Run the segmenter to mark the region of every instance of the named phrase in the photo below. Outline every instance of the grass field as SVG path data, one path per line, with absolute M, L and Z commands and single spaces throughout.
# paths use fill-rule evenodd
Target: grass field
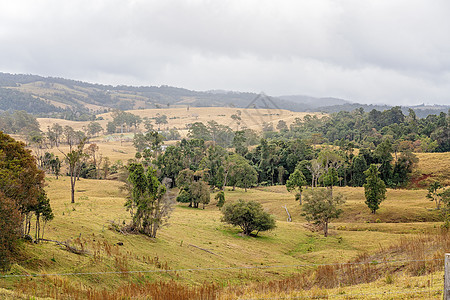
M 286 110 L 276 109 L 253 109 L 220 107 L 190 107 L 188 110 L 187 107 L 173 108 L 130 110 L 129 112 L 142 117 L 154 118 L 159 115 L 167 115 L 168 124 L 162 125 L 159 129 L 169 129 L 174 128 L 180 130 L 181 135 L 186 135 L 187 131 L 186 126 L 195 122 L 201 122 L 206 123 L 213 120 L 222 125 L 228 126 L 234 130 L 245 127 L 261 132 L 263 123 L 272 123 L 275 128 L 279 120 L 284 120 L 288 126 L 294 122 L 296 118 L 302 119 L 306 114 L 322 116 L 325 114 L 319 113 L 294 112 Z M 41 130 L 46 131 L 48 126 L 57 123 L 63 126 L 67 125 L 72 127 L 76 130 L 82 130 L 83 126 L 87 126 L 90 122 L 64 120 L 60 119 L 46 118 L 37 118 L 40 124 Z M 112 120 L 111 113 L 97 115 L 105 119 L 98 121 L 105 130 L 107 122 Z M 239 126 L 230 116 L 239 112 L 240 110 L 242 119 Z M 156 129 L 159 127 L 153 122 Z M 142 131 L 144 128 L 141 123 Z
M 55 275 L 31 278 L 0 278 L 0 299 L 27 299 L 31 296 L 46 296 L 76 299 L 116 299 L 120 296 L 142 298 L 145 293 L 164 288 L 174 294 L 158 299 L 210 299 L 212 294 L 221 299 L 251 299 L 285 297 L 324 297 L 350 299 L 440 299 L 442 283 L 442 270 L 434 265 L 417 265 L 408 263 L 377 269 L 369 264 L 362 275 L 356 271 L 355 282 L 345 283 L 337 274 L 343 270 L 334 268 L 334 264 L 360 261 L 441 258 L 445 252 L 450 251 L 450 235 L 440 237 L 434 234 L 441 229 L 440 214 L 426 197 L 426 190 L 419 188 L 408 190 L 388 190 L 387 197 L 376 214 L 371 214 L 364 202 L 364 188 L 335 188 L 336 192 L 342 193 L 346 199 L 341 217 L 330 224 L 330 236 L 325 238 L 318 232 L 312 232 L 307 225 L 300 206 L 284 186 L 258 187 L 246 191 L 226 189 L 226 202 L 242 199 L 258 201 L 277 219 L 277 227 L 273 231 L 260 233 L 258 237 L 241 236 L 239 230 L 220 221 L 221 215 L 214 200 L 204 209 L 194 209 L 176 203 L 167 225 L 159 231 L 156 240 L 140 235 L 125 235 L 114 230 L 111 224 L 123 224 L 130 221 L 130 214 L 124 208 L 126 196 L 120 189 L 122 183 L 115 181 L 81 179 L 76 185 L 75 204 L 70 204 L 70 179 L 64 176 L 57 180 L 48 175 L 46 188 L 56 218 L 45 227 L 45 238 L 64 242 L 80 250 L 84 254 L 75 254 L 53 242 L 22 245 L 22 252 L 8 274 L 51 274 L 112 272 L 99 274 Z M 237 129 L 230 116 L 239 110 L 235 108 L 191 108 L 179 108 L 139 110 L 131 112 L 151 118 L 165 113 L 168 117 L 168 128 L 182 128 L 184 135 L 186 123 L 214 121 Z M 450 186 L 450 153 L 418 153 L 419 162 L 414 173 L 420 188 L 437 179 Z M 97 143 L 101 154 L 114 162 L 121 159 L 124 163 L 136 153 L 131 141 L 133 133 L 126 133 L 123 137 L 115 135 L 92 138 L 91 142 Z M 240 109 L 246 121 L 240 125 L 258 130 L 263 122 L 277 123 L 282 118 L 289 125 L 297 117 L 301 118 L 306 114 L 283 111 L 262 111 Z M 51 119 L 39 119 L 42 130 L 56 122 L 80 130 L 89 123 Z M 322 282 L 320 278 L 337 278 L 333 284 Z M 294 222 L 286 222 L 287 215 L 284 206 L 289 210 Z M 104 128 L 111 115 L 105 114 L 101 123 Z M 136 271 L 141 270 L 148 272 L 123 274 L 114 272 Z M 61 152 L 55 148 L 49 150 L 61 157 Z M 67 147 L 61 146 L 62 151 L 67 152 Z M 333 264 L 321 267 L 315 264 Z M 175 293 L 186 296 L 176 298 Z
M 90 288 L 112 290 L 130 282 L 165 280 L 175 280 L 181 283 L 196 286 L 204 282 L 233 287 L 242 284 L 252 284 L 269 280 L 282 280 L 301 271 L 294 267 L 244 270 L 240 268 L 323 263 L 336 263 L 350 261 L 365 253 L 376 253 L 399 242 L 399 238 L 412 237 L 419 233 L 436 230 L 438 214 L 433 208 L 433 204 L 424 197 L 425 191 L 421 190 L 411 191 L 389 190 L 387 198 L 376 215 L 371 215 L 364 203 L 363 190 L 359 188 L 337 188 L 347 199 L 342 218 L 331 224 L 331 235 L 326 239 L 318 232 L 312 232 L 307 229 L 298 204 L 283 186 L 255 188 L 246 192 L 240 189 L 226 191 L 226 201 L 241 199 L 252 199 L 261 202 L 264 208 L 277 218 L 277 229 L 261 233 L 257 238 L 241 236 L 238 229 L 220 222 L 221 214 L 213 201 L 204 209 L 194 209 L 181 205 L 176 205 L 168 224 L 160 230 L 155 240 L 139 235 L 123 235 L 109 228 L 112 221 L 118 224 L 130 221 L 130 214 L 124 209 L 125 195 L 118 189 L 122 184 L 116 181 L 88 180 L 81 179 L 76 185 L 76 204 L 70 204 L 69 177 L 57 179 L 48 176 L 46 189 L 51 200 L 55 218 L 46 228 L 45 234 L 48 239 L 68 242 L 75 247 L 87 251 L 82 255 L 71 253 L 50 242 L 27 246 L 22 260 L 12 267 L 13 274 L 131 271 L 136 270 L 153 270 L 159 272 L 140 275 L 103 274 L 95 275 L 56 276 L 51 280 L 64 282 L 68 287 L 84 290 Z M 48 277 L 35 279 L 32 284 L 13 278 L 0 281 L 2 288 L 14 288 L 19 283 L 25 293 L 30 293 L 29 288 L 49 285 Z M 201 269 L 211 268 L 215 270 L 163 272 L 168 269 Z M 286 222 L 285 204 L 293 217 L 293 222 Z M 367 291 L 373 291 L 374 285 L 367 284 Z M 257 295 L 250 288 L 248 296 Z M 329 290 L 330 295 L 338 290 Z M 124 246 L 117 246 L 120 241 Z

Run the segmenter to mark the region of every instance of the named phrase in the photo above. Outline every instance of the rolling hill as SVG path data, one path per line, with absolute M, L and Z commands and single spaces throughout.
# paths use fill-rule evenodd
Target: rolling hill
M 329 97 L 320 98 L 300 95 L 274 97 L 263 94 L 217 90 L 211 91 L 196 91 L 164 85 L 160 86 L 130 86 L 120 85 L 116 86 L 91 83 L 61 78 L 45 77 L 34 75 L 0 73 L 0 111 L 23 110 L 40 116 L 57 117 L 73 120 L 88 120 L 94 114 L 103 113 L 113 109 L 125 110 L 170 107 L 220 107 L 282 109 L 299 112 L 322 112 L 329 113 L 343 110 L 350 111 L 361 107 L 367 111 L 373 109 L 382 110 L 391 108 L 391 106 L 360 104 L 341 99 Z M 437 114 L 448 111 L 450 106 L 420 106 L 412 107 L 420 118 L 430 114 Z M 409 107 L 402 107 L 403 111 L 407 112 Z

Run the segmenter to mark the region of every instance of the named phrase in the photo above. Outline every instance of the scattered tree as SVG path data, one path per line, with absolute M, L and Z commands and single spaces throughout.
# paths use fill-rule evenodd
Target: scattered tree
M 71 184 L 71 203 L 75 203 L 75 188 L 76 180 L 78 176 L 79 169 L 82 159 L 85 155 L 83 151 L 86 141 L 86 139 L 82 139 L 77 146 L 76 149 L 72 149 L 72 147 L 70 147 L 70 151 L 67 153 L 65 153 L 60 150 L 60 151 L 65 157 L 67 164 L 68 162 L 69 168 L 69 173 Z
M 160 115 L 158 114 L 155 118 L 155 124 L 159 125 L 158 126 L 158 130 L 160 130 L 160 125 L 163 124 L 163 125 L 168 124 L 167 117 L 166 115 Z
M 44 180 L 44 172 L 37 168 L 36 161 L 29 150 L 25 149 L 25 145 L 21 142 L 16 141 L 8 135 L 4 134 L 0 131 L 0 232 L 0 268 L 4 269 L 8 268 L 10 259 L 16 248 L 16 241 L 25 233 L 31 219 L 30 215 L 35 211 L 40 196 L 43 192 Z
M 42 192 L 39 196 L 36 206 L 32 208 L 34 212 L 36 217 L 35 234 L 35 239 L 38 240 L 42 239 L 44 236 L 44 232 L 46 223 L 54 218 L 54 214 L 53 213 L 50 205 L 50 201 L 45 192 Z M 43 223 L 45 224 L 41 224 L 41 221 L 45 222 Z M 41 229 L 42 226 L 42 231 Z
M 239 226 L 242 230 L 244 235 L 250 235 L 253 231 L 257 231 L 255 235 L 256 237 L 260 231 L 265 231 L 273 229 L 276 227 L 275 220 L 271 215 L 264 211 L 260 203 L 253 201 L 245 201 L 240 199 L 236 202 L 227 204 L 222 208 L 223 217 L 222 218 L 222 222 L 225 222 L 235 226 Z
M 380 173 L 378 169 L 376 164 L 371 164 L 368 170 L 363 173 L 366 175 L 366 183 L 364 184 L 365 196 L 366 200 L 365 202 L 370 209 L 374 215 L 378 209 L 380 204 L 386 197 L 386 188 L 385 184 L 382 179 L 378 176 Z
M 440 210 L 440 207 L 442 199 L 441 194 L 441 190 L 443 187 L 439 181 L 434 181 L 428 188 L 428 192 L 426 196 L 430 201 L 434 201 L 436 205 L 436 209 Z
M 158 230 L 167 218 L 171 210 L 171 202 L 169 197 L 165 196 L 166 192 L 166 187 L 159 182 L 156 176 L 156 170 L 150 167 L 145 171 L 142 164 L 133 163 L 128 167 L 129 172 L 128 181 L 132 186 L 129 198 L 125 205 L 132 215 L 132 220 L 131 229 L 134 231 L 138 231 L 155 239 Z
M 99 133 L 103 131 L 103 130 L 102 126 L 97 122 L 93 121 L 89 123 L 87 129 L 87 133 L 91 136 L 95 136 Z
M 290 175 L 288 180 L 286 182 L 286 187 L 289 192 L 294 191 L 296 192 L 295 196 L 295 200 L 298 200 L 300 205 L 302 205 L 302 198 L 303 186 L 307 185 L 305 177 L 301 171 L 302 170 L 296 169 L 295 170 L 291 175 Z
M 338 207 L 345 202 L 342 195 L 338 194 L 333 196 L 329 189 L 320 188 L 316 188 L 305 192 L 303 210 L 308 221 L 314 221 L 318 225 L 320 225 L 323 229 L 324 236 L 327 237 L 328 235 L 328 225 L 331 219 L 338 218 L 343 211 Z
M 241 156 L 237 154 L 231 154 L 228 158 L 228 173 L 227 180 L 226 184 L 233 186 L 233 191 L 236 186 L 246 189 L 245 190 L 246 193 L 248 188 L 257 183 L 258 178 L 258 174 L 254 167 L 250 165 L 246 159 Z
M 241 115 L 241 111 L 239 110 L 237 110 L 236 113 L 231 115 L 231 119 L 236 122 L 237 128 L 237 130 L 239 130 L 239 126 L 240 126 L 242 120 Z
M 220 208 L 222 208 L 224 206 L 225 202 L 225 195 L 224 191 L 220 191 L 216 194 L 215 199 L 216 201 L 217 199 L 217 203 L 216 206 Z

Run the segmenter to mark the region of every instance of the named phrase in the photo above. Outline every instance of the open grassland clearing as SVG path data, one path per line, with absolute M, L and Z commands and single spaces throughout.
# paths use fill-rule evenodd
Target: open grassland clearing
M 286 110 L 276 109 L 253 109 L 220 107 L 190 107 L 188 110 L 186 106 L 179 108 L 172 108 L 150 109 L 132 110 L 126 111 L 142 118 L 147 117 L 151 119 L 161 115 L 166 115 L 168 123 L 159 125 L 161 130 L 171 129 L 173 128 L 178 129 L 184 137 L 187 133 L 187 125 L 197 122 L 202 122 L 205 124 L 210 121 L 216 121 L 218 124 L 228 126 L 233 130 L 237 130 L 246 127 L 260 132 L 264 123 L 272 123 L 275 128 L 279 120 L 285 121 L 288 126 L 294 122 L 297 117 L 301 119 L 306 115 L 316 115 L 319 117 L 326 115 L 321 113 L 316 113 L 294 112 Z M 55 123 L 59 124 L 63 127 L 67 125 L 72 127 L 76 130 L 82 130 L 83 127 L 88 125 L 91 121 L 73 121 L 49 118 L 38 118 L 41 130 L 46 131 L 47 127 Z M 104 120 L 97 120 L 105 130 L 108 122 L 113 120 L 111 113 L 97 115 Z M 239 126 L 236 121 L 231 118 L 231 115 L 238 114 L 239 110 L 241 113 L 241 120 Z M 153 122 L 154 128 L 158 130 L 158 125 Z M 144 130 L 142 123 L 139 129 Z
M 201 122 L 205 124 L 210 121 L 215 121 L 220 124 L 228 126 L 233 130 L 237 130 L 244 127 L 258 131 L 262 130 L 263 123 L 272 123 L 275 128 L 279 120 L 285 121 L 288 126 L 294 122 L 296 118 L 303 119 L 304 116 L 311 115 L 323 116 L 326 114 L 318 113 L 295 112 L 279 109 L 265 109 L 217 107 L 186 107 L 181 107 L 177 108 L 148 109 L 142 110 L 130 110 L 129 112 L 144 118 L 144 117 L 153 118 L 159 115 L 166 115 L 168 119 L 168 124 L 162 126 L 170 128 L 185 129 L 187 124 L 191 124 L 197 122 Z M 231 118 L 232 115 L 239 115 L 239 111 L 241 119 L 240 124 Z M 111 118 L 110 113 L 98 115 L 106 119 Z
M 45 229 L 45 238 L 65 242 L 82 251 L 81 255 L 70 252 L 51 242 L 28 246 L 22 261 L 13 265 L 12 274 L 42 274 L 116 272 L 143 270 L 150 272 L 139 274 L 94 274 L 63 276 L 51 276 L 30 279 L 7 278 L 0 281 L 3 287 L 11 288 L 20 285 L 25 293 L 30 293 L 32 288 L 42 291 L 42 295 L 51 295 L 55 289 L 54 285 L 79 293 L 81 300 L 88 290 L 100 291 L 104 289 L 112 294 L 132 284 L 149 284 L 159 280 L 174 280 L 183 286 L 180 290 L 206 282 L 211 285 L 202 287 L 210 292 L 228 285 L 231 290 L 223 293 L 233 299 L 237 295 L 246 295 L 243 290 L 233 291 L 236 285 L 289 279 L 293 274 L 300 274 L 318 267 L 294 267 L 303 264 L 331 264 L 353 261 L 365 253 L 382 255 L 376 259 L 396 259 L 401 251 L 390 251 L 390 247 L 405 238 L 411 238 L 424 231 L 431 232 L 440 227 L 440 223 L 423 222 L 435 220 L 439 213 L 432 209 L 434 204 L 426 199 L 424 190 L 412 191 L 389 190 L 387 199 L 373 217 L 364 203 L 363 190 L 358 188 L 336 188 L 347 197 L 342 218 L 332 224 L 330 237 L 325 238 L 318 232 L 312 232 L 305 227 L 306 222 L 293 195 L 288 193 L 284 186 L 262 187 L 246 191 L 226 189 L 226 201 L 242 199 L 259 201 L 277 220 L 277 229 L 262 233 L 257 237 L 240 236 L 240 230 L 220 222 L 221 214 L 215 205 L 215 199 L 204 209 L 195 209 L 177 204 L 168 224 L 159 231 L 155 240 L 139 235 L 125 235 L 110 229 L 129 221 L 131 216 L 124 208 L 125 194 L 118 189 L 122 184 L 116 181 L 92 180 L 79 180 L 76 187 L 76 204 L 70 204 L 70 185 L 68 177 L 54 178 L 49 176 L 47 190 L 56 217 Z M 286 222 L 285 204 L 293 218 L 293 222 Z M 248 288 L 248 296 L 253 298 L 257 290 Z M 394 214 L 401 216 L 401 220 L 395 223 Z M 433 258 L 436 252 L 430 252 L 425 258 Z M 266 289 L 267 295 L 271 295 L 271 289 Z M 316 288 L 328 287 L 317 284 Z M 331 295 L 334 291 L 324 291 Z M 314 289 L 306 293 L 315 293 Z M 190 271 L 173 271 L 194 269 Z
M 419 186 L 426 187 L 431 183 L 437 180 L 442 184 L 446 186 L 450 186 L 450 152 L 446 152 L 444 153 L 416 153 L 419 160 L 415 177 L 417 179 Z
M 128 160 L 133 157 L 136 151 L 131 140 L 124 141 L 120 141 L 120 137 L 117 137 L 117 139 L 112 139 L 107 142 L 96 139 L 92 139 L 88 142 L 95 143 L 99 148 L 99 152 L 103 158 L 108 157 L 111 163 L 114 163 L 119 160 L 126 164 Z M 58 147 L 54 147 L 46 150 L 62 158 L 64 156 L 61 152 L 65 153 L 69 153 L 69 145 L 63 144 Z M 90 145 L 88 144 L 84 147 L 86 148 Z

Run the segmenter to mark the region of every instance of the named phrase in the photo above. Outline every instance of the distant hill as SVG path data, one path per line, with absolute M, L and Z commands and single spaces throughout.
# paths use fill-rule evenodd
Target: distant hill
M 121 85 L 117 86 L 95 84 L 67 79 L 32 75 L 19 75 L 4 73 L 0 73 L 0 110 L 7 110 L 22 109 L 35 114 L 47 114 L 51 112 L 59 113 L 67 111 L 75 111 L 81 113 L 94 113 L 103 112 L 113 109 L 129 110 L 134 109 L 167 107 L 180 105 L 198 107 L 216 107 L 220 106 L 245 108 L 251 104 L 255 107 L 264 107 L 286 109 L 294 111 L 305 111 L 305 107 L 301 104 L 264 95 L 260 101 L 252 101 L 260 96 L 255 93 L 220 91 L 203 92 L 168 86 L 144 86 L 138 87 Z M 17 102 L 15 99 L 25 99 Z M 23 105 L 26 101 L 29 105 Z
M 324 98 L 320 98 L 302 95 L 290 95 L 288 96 L 280 96 L 277 98 L 297 103 L 303 104 L 308 107 L 310 108 L 308 109 L 315 109 L 321 107 L 350 104 L 351 102 L 343 99 L 328 97 Z
M 201 107 L 211 107 L 266 108 L 285 109 L 298 112 L 335 112 L 343 110 L 350 111 L 362 107 L 365 111 L 375 109 L 380 110 L 389 109 L 389 106 L 362 105 L 345 100 L 331 97 L 319 98 L 301 95 L 295 95 L 275 97 L 253 93 L 218 90 L 208 91 L 196 91 L 164 85 L 160 86 L 142 86 L 138 87 L 121 85 L 115 86 L 90 83 L 68 79 L 33 75 L 0 73 L 0 111 L 24 110 L 39 116 L 58 117 L 71 120 L 87 120 L 92 119 L 93 115 L 115 109 L 127 110 L 136 109 L 182 106 Z M 419 117 L 423 117 L 431 113 L 436 114 L 442 111 L 446 112 L 450 106 L 418 106 L 413 108 Z M 409 107 L 403 107 L 406 114 Z

